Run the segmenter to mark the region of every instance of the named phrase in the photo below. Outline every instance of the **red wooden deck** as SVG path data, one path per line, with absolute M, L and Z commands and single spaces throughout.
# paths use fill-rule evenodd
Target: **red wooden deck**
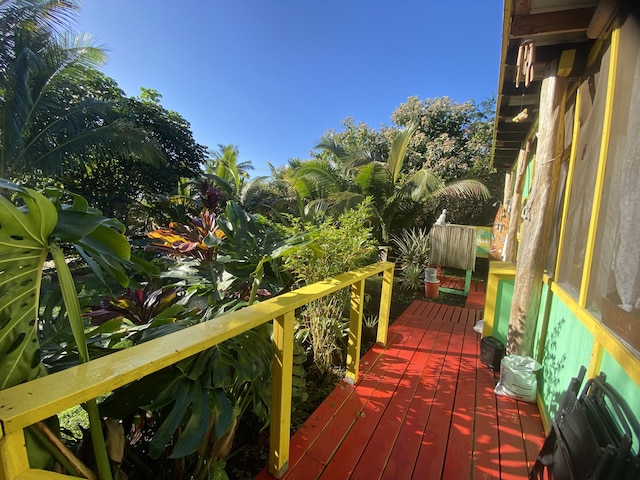
M 374 346 L 361 360 L 361 375 L 357 386 L 341 383 L 292 438 L 289 468 L 284 477 L 289 480 L 298 479 L 445 479 L 525 479 L 545 437 L 537 406 L 494 395 L 494 374 L 479 362 L 479 335 L 471 329 L 482 314 L 480 310 L 416 301 L 390 327 L 387 347 Z M 257 478 L 263 480 L 272 478 L 265 470 Z

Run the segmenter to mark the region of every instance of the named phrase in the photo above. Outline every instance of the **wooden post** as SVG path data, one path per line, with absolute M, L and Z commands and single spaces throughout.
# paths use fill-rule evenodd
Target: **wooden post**
M 390 314 L 391 299 L 393 286 L 394 269 L 392 264 L 391 267 L 387 268 L 383 273 L 383 279 L 380 304 L 376 343 L 381 346 L 385 346 L 387 342 L 387 338 Z
M 274 319 L 273 324 L 273 340 L 276 350 L 272 372 L 273 379 L 272 386 L 272 396 L 270 438 L 269 472 L 276 478 L 281 478 L 288 468 L 290 439 L 291 408 L 293 358 L 293 348 L 294 312 L 290 311 Z
M 505 173 L 504 195 L 503 196 L 502 206 L 503 205 L 505 209 L 511 197 L 512 193 L 511 194 L 512 184 L 512 172 L 513 171 L 509 170 Z
M 532 188 L 527 206 L 528 213 L 524 219 L 522 236 L 520 244 L 507 340 L 507 351 L 511 354 L 533 356 L 534 338 L 542 288 L 542 280 L 548 244 L 550 240 L 554 206 L 560 176 L 564 129 L 563 122 L 567 80 L 557 75 L 557 59 L 547 65 L 541 90 L 538 138 L 537 161 Z
M 29 469 L 29 465 L 24 434 L 22 429 L 17 431 L 6 434 L 0 436 L 0 480 L 9 480 L 17 478 Z
M 531 140 L 529 140 L 524 148 L 521 148 L 519 153 L 516 170 L 515 184 L 510 202 L 509 223 L 506 244 L 503 250 L 503 260 L 509 262 L 515 262 L 516 258 L 516 249 L 518 228 L 520 224 L 520 213 L 522 202 L 522 193 L 527 162 L 529 157 L 531 145 Z
M 348 341 L 348 348 L 346 364 L 346 381 L 352 385 L 358 382 L 359 365 L 361 345 L 361 339 L 364 299 L 365 279 L 355 282 L 351 287 L 350 322 Z

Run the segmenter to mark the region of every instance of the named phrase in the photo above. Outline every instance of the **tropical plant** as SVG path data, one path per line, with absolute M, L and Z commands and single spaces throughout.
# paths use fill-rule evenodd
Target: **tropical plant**
M 85 200 L 77 195 L 64 196 L 61 191 L 47 190 L 47 196 L 0 178 L 0 187 L 15 194 L 24 204 L 19 208 L 4 196 L 0 196 L 0 323 L 0 350 L 4 352 L 0 360 L 0 388 L 5 388 L 34 379 L 46 373 L 40 358 L 40 344 L 38 336 L 38 318 L 41 278 L 45 261 L 50 254 L 57 269 L 61 292 L 80 362 L 88 362 L 89 356 L 76 289 L 60 243 L 73 243 L 78 252 L 102 279 L 104 271 L 110 273 L 126 285 L 129 279 L 123 265 L 130 255 L 129 245 L 123 234 L 123 227 L 119 222 L 103 217 L 100 212 L 89 208 Z M 112 478 L 96 402 L 92 399 L 86 405 L 91 423 L 91 435 L 96 460 L 101 478 Z M 70 204 L 62 203 L 66 197 L 72 199 Z
M 99 406 L 103 415 L 121 419 L 130 433 L 129 439 L 130 455 L 147 454 L 158 461 L 147 467 L 147 475 L 168 475 L 174 478 L 208 478 L 216 471 L 220 472 L 224 465 L 219 462 L 230 453 L 238 424 L 244 412 L 250 408 L 263 423 L 268 421 L 270 398 L 270 369 L 274 351 L 270 338 L 270 326 L 265 324 L 138 381 L 121 388 Z
M 404 230 L 401 235 L 392 235 L 392 241 L 400 268 L 400 276 L 403 288 L 410 291 L 414 291 L 422 287 L 423 281 L 422 274 L 429 261 L 430 244 L 428 228 L 414 228 L 410 230 Z
M 204 179 L 211 183 L 224 192 L 228 199 L 244 205 L 246 201 L 267 177 L 261 176 L 249 180 L 249 171 L 254 168 L 250 161 L 238 162 L 239 151 L 237 146 L 233 145 L 219 145 L 219 150 L 214 152 L 209 151 L 209 156 L 204 163 Z
M 309 246 L 297 250 L 285 258 L 284 267 L 293 274 L 297 285 L 310 284 L 370 263 L 377 253 L 376 244 L 371 235 L 371 229 L 367 224 L 370 213 L 370 200 L 365 200 L 362 204 L 340 216 L 337 221 L 328 220 L 316 226 L 302 223 L 299 219 L 291 218 L 292 227 L 279 227 L 289 234 L 311 231 L 317 232 L 313 248 Z M 312 353 L 314 362 L 321 372 L 328 372 L 344 352 L 348 321 L 344 318 L 349 293 L 344 290 L 309 304 L 301 311 L 296 329 L 296 339 Z
M 424 283 L 424 278 L 423 274 L 424 270 L 424 267 L 418 264 L 409 264 L 400 269 L 401 287 L 404 289 L 409 291 L 414 292 L 422 287 Z
M 384 244 L 388 244 L 392 232 L 400 230 L 402 226 L 412 222 L 415 217 L 421 213 L 420 206 L 443 197 L 461 197 L 486 198 L 488 191 L 481 182 L 470 179 L 454 181 L 446 184 L 430 170 L 423 168 L 407 175 L 403 168 L 411 138 L 417 129 L 417 125 L 409 125 L 394 136 L 385 159 L 376 159 L 372 153 L 364 150 L 350 151 L 338 144 L 325 139 L 318 147 L 331 153 L 332 160 L 312 160 L 301 165 L 297 171 L 296 179 L 305 179 L 305 183 L 300 183 L 305 189 L 298 188 L 299 195 L 310 200 L 309 207 L 331 212 L 344 212 L 361 202 L 368 196 L 372 198 L 372 219 L 377 239 Z
M 415 264 L 424 268 L 428 263 L 430 248 L 429 232 L 427 228 L 411 228 L 413 229 L 403 231 L 401 235 L 393 235 L 392 240 L 397 258 L 400 264 L 401 268 L 411 264 Z
M 157 224 L 164 224 L 166 220 L 161 211 L 151 208 L 164 198 L 179 194 L 178 186 L 183 178 L 194 178 L 199 175 L 200 165 L 205 159 L 205 147 L 196 143 L 187 121 L 179 113 L 165 109 L 159 102 L 162 96 L 154 90 L 144 89 L 139 97 L 128 98 L 117 88 L 106 89 L 109 84 L 117 85 L 113 80 L 91 69 L 83 77 L 77 76 L 73 79 L 88 93 L 112 102 L 117 108 L 122 122 L 126 122 L 137 134 L 142 135 L 158 150 L 154 157 L 162 156 L 162 162 L 150 162 L 148 156 L 114 154 L 85 156 L 79 164 L 66 166 L 64 172 L 58 178 L 66 188 L 81 194 L 106 214 L 119 218 L 128 226 L 128 231 L 136 230 L 141 235 L 146 229 L 150 219 Z
M 267 422 L 270 402 L 270 369 L 274 351 L 270 337 L 271 325 L 263 325 L 166 369 L 119 390 L 101 405 L 103 414 L 122 419 L 133 434 L 130 438 L 130 447 L 135 450 L 138 436 L 149 438 L 148 449 L 153 459 L 163 458 L 156 468 L 177 478 L 188 472 L 196 478 L 206 478 L 222 468 L 220 461 L 229 453 L 238 424 L 244 412 L 250 408 L 261 422 Z M 168 229 L 160 229 L 150 233 L 151 238 L 162 241 L 149 247 L 170 257 L 175 263 L 164 276 L 172 280 L 189 278 L 183 295 L 176 299 L 178 304 L 159 302 L 161 291 L 134 293 L 135 303 L 129 298 L 111 300 L 107 306 L 93 313 L 97 319 L 110 321 L 116 316 L 124 316 L 136 323 L 150 322 L 142 335 L 135 327 L 126 329 L 135 333 L 126 338 L 135 344 L 155 336 L 153 332 L 167 326 L 163 319 L 185 313 L 191 317 L 170 324 L 173 329 L 183 328 L 196 322 L 215 321 L 220 314 L 258 300 L 258 294 L 275 293 L 279 290 L 272 279 L 275 270 L 269 265 L 282 256 L 310 243 L 312 236 L 306 233 L 288 238 L 280 237 L 263 222 L 243 211 L 237 203 L 229 202 L 223 215 L 217 216 L 206 209 L 183 225 L 173 222 Z M 296 365 L 294 397 L 305 399 L 303 360 L 298 352 Z M 209 298 L 198 310 L 183 310 L 194 305 L 193 298 Z M 267 282 L 271 291 L 267 292 L 261 282 Z M 177 292 L 173 289 L 165 290 L 170 296 Z
M 40 0 L 31 2 L 11 1 L 3 5 L 0 20 L 0 35 L 3 39 L 3 47 L 0 51 L 2 70 L 0 77 L 0 177 L 31 177 L 33 172 L 60 173 L 65 165 L 81 163 L 89 158 L 136 155 L 142 158 L 160 160 L 160 155 L 150 140 L 122 121 L 118 111 L 112 103 L 87 94 L 76 82 L 76 77 L 104 62 L 105 58 L 103 51 L 95 46 L 89 36 L 69 34 L 69 21 L 73 19 L 77 6 L 73 0 Z
M 410 172 L 425 168 L 433 172 L 446 183 L 463 178 L 477 178 L 488 187 L 491 197 L 499 197 L 503 189 L 504 175 L 499 174 L 491 164 L 490 160 L 495 107 L 495 97 L 478 103 L 472 101 L 458 103 L 447 97 L 421 100 L 417 97 L 410 97 L 392 112 L 392 121 L 399 126 L 414 124 L 418 125 L 407 154 L 405 169 Z M 490 206 L 494 200 L 479 203 L 476 199 L 445 197 L 434 208 L 438 213 L 443 207 L 448 210 L 450 218 L 456 223 L 482 225 L 492 221 L 495 212 Z M 421 225 L 430 225 L 434 219 L 427 215 L 428 222 Z

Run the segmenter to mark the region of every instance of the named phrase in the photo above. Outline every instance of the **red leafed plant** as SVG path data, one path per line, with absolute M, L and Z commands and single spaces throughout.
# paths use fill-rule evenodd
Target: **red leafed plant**
M 149 233 L 148 237 L 160 240 L 165 243 L 150 245 L 146 248 L 177 256 L 190 257 L 203 261 L 210 261 L 216 259 L 217 248 L 224 237 L 224 233 L 219 228 L 216 214 L 207 210 L 203 210 L 198 217 L 189 216 L 186 223 L 171 222 L 168 228 L 161 228 Z

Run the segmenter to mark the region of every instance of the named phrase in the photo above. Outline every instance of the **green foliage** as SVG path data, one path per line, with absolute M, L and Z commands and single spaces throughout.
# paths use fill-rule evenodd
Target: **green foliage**
M 80 361 L 89 362 L 88 346 L 85 341 L 84 328 L 75 286 L 63 252 L 58 243 L 62 241 L 73 243 L 80 254 L 100 277 L 105 270 L 117 277 L 124 283 L 129 282 L 122 263 L 129 259 L 129 247 L 118 223 L 102 216 L 100 212 L 90 208 L 82 197 L 71 195 L 71 204 L 63 204 L 64 192 L 47 190 L 49 197 L 0 178 L 0 187 L 15 194 L 24 204 L 21 209 L 1 195 L 0 224 L 0 260 L 2 268 L 0 272 L 0 348 L 3 352 L 0 362 L 0 388 L 6 388 L 35 378 L 45 373 L 41 361 L 37 319 L 42 271 L 47 256 L 51 254 L 55 264 L 66 314 Z M 112 478 L 95 399 L 85 403 L 90 419 L 90 429 L 96 462 L 101 478 Z
M 423 271 L 424 273 L 424 267 L 416 263 L 412 263 L 407 265 L 402 268 L 400 273 L 401 281 L 401 287 L 406 290 L 413 292 L 419 289 L 423 286 L 424 282 Z
M 0 51 L 0 63 L 3 73 L 0 77 L 0 176 L 33 180 L 34 174 L 59 174 L 65 166 L 81 163 L 90 158 L 133 154 L 149 160 L 159 160 L 159 155 L 151 142 L 124 122 L 116 106 L 102 95 L 113 86 L 111 85 L 99 92 L 88 91 L 79 79 L 91 78 L 95 68 L 103 63 L 106 57 L 87 34 L 73 34 L 69 28 L 75 13 L 75 3 L 69 1 L 12 2 L 4 7 L 0 21 L 0 35 L 3 39 L 3 47 Z
M 369 215 L 370 201 L 366 200 L 362 204 L 340 216 L 337 221 L 326 221 L 316 227 L 303 223 L 296 219 L 292 220 L 293 227 L 281 227 L 290 234 L 314 230 L 316 238 L 313 246 L 303 247 L 286 257 L 284 267 L 292 273 L 298 286 L 312 283 L 370 263 L 375 257 L 377 250 L 371 235 L 371 228 L 366 225 Z M 349 323 L 344 317 L 349 292 L 344 290 L 311 303 L 302 310 L 296 332 L 296 339 L 312 353 L 314 362 L 321 372 L 326 372 L 341 358 L 345 348 L 345 339 Z
M 355 208 L 339 216 L 338 220 L 327 220 L 318 225 L 304 224 L 296 219 L 292 219 L 293 227 L 281 227 L 283 231 L 289 234 L 297 234 L 303 232 L 315 232 L 315 242 L 310 246 L 301 248 L 286 258 L 284 267 L 294 273 L 297 285 L 310 284 L 367 264 L 376 256 L 376 243 L 371 234 L 371 227 L 367 225 L 370 214 L 371 200 L 366 200 Z
M 423 270 L 428 265 L 430 247 L 429 238 L 429 231 L 425 228 L 417 229 L 404 230 L 401 236 L 394 235 L 392 239 L 400 266 L 400 275 L 402 288 L 410 291 L 414 291 L 422 287 L 423 281 Z
M 474 178 L 483 182 L 489 189 L 491 195 L 482 202 L 474 198 L 461 198 L 454 196 L 444 196 L 431 208 L 437 212 L 447 208 L 450 220 L 456 223 L 484 225 L 492 220 L 494 212 L 490 207 L 495 198 L 499 198 L 503 187 L 503 177 L 491 165 L 490 161 L 495 103 L 495 98 L 490 98 L 478 104 L 473 102 L 457 103 L 446 97 L 432 99 L 420 100 L 416 97 L 411 97 L 393 112 L 392 119 L 398 125 L 418 124 L 418 128 L 409 148 L 406 162 L 408 171 L 416 171 L 421 168 L 429 169 L 446 183 L 465 178 Z M 422 215 L 428 221 L 421 225 L 430 225 L 435 218 L 431 215 Z
M 392 241 L 395 248 L 398 260 L 402 269 L 408 265 L 414 264 L 424 268 L 428 263 L 430 247 L 429 238 L 429 230 L 425 228 L 414 229 L 402 231 L 402 235 L 393 235 Z
M 285 238 L 273 230 L 262 219 L 248 214 L 236 202 L 228 202 L 224 214 L 218 216 L 205 209 L 198 216 L 190 216 L 186 223 L 172 222 L 168 228 L 159 229 L 149 234 L 157 242 L 149 248 L 164 255 L 163 259 L 170 264 L 162 278 L 185 284 L 180 286 L 131 291 L 90 314 L 101 326 L 92 332 L 104 341 L 134 344 L 204 321 L 215 322 L 221 314 L 258 300 L 258 294 L 266 295 L 278 292 L 282 287 L 272 263 L 302 247 L 308 247 L 311 237 L 307 232 Z M 149 452 L 154 459 L 161 459 L 156 471 L 174 471 L 179 461 L 197 477 L 206 476 L 209 466 L 229 453 L 238 423 L 244 412 L 249 408 L 261 422 L 268 422 L 271 390 L 271 363 L 274 353 L 270 324 L 265 324 L 119 390 L 103 404 L 103 413 L 124 420 L 128 430 L 147 438 Z M 294 364 L 294 398 L 304 399 L 304 352 L 297 351 Z M 119 321 L 118 330 L 113 330 L 114 323 Z

